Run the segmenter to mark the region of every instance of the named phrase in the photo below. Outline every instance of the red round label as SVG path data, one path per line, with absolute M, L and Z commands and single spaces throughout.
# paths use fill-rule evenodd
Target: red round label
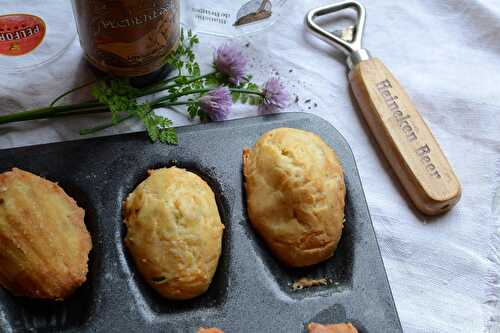
M 27 14 L 10 14 L 0 16 L 0 55 L 17 56 L 26 54 L 35 49 L 42 41 L 45 35 L 46 27 L 44 21 L 39 17 Z

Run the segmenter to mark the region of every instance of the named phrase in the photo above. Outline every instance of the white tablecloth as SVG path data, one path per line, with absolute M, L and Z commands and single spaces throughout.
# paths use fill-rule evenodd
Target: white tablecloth
M 291 93 L 300 98 L 286 110 L 311 112 L 328 120 L 347 138 L 356 157 L 393 294 L 405 332 L 500 332 L 500 87 L 500 2 L 493 0 L 392 1 L 388 0 L 365 1 L 368 15 L 364 46 L 385 62 L 406 88 L 446 153 L 463 185 L 463 196 L 459 204 L 448 214 L 435 218 L 424 217 L 412 209 L 370 136 L 349 92 L 343 55 L 311 36 L 304 29 L 303 18 L 307 10 L 328 1 L 293 1 L 292 9 L 268 30 L 239 40 L 241 44 L 250 43 L 247 50 L 256 80 L 262 82 L 272 73 L 279 74 Z M 28 73 L 14 74 L 0 73 L 0 113 L 4 114 L 47 104 L 59 93 L 93 77 L 83 58 L 81 49 L 76 39 L 71 46 L 57 61 Z M 96 116 L 52 121 L 39 121 L 0 126 L 0 148 L 5 148 L 81 138 L 77 130 L 96 123 Z M 213 48 L 223 40 L 203 35 L 198 52 L 202 63 L 209 65 Z M 141 124 L 127 124 L 102 134 L 142 130 Z M 250 116 L 257 113 L 252 107 L 234 111 L 233 118 Z M 184 125 L 190 122 L 181 114 L 172 114 L 176 125 Z M 72 18 L 68 16 L 66 24 L 73 25 Z

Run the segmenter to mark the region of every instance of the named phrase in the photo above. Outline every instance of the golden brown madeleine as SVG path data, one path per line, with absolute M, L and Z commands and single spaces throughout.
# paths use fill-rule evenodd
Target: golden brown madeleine
M 37 298 L 61 300 L 67 297 L 86 281 L 88 256 L 92 246 L 91 239 L 84 223 L 84 210 L 56 184 L 31 173 L 15 168 L 10 171 L 0 174 L 0 284 L 16 295 Z
M 153 170 L 149 172 L 149 177 L 139 185 L 128 197 L 124 205 L 124 222 L 127 226 L 126 244 L 139 270 L 148 283 L 164 297 L 171 299 L 189 299 L 204 293 L 208 288 L 216 270 L 221 251 L 223 229 L 213 191 L 205 181 L 193 173 L 175 167 Z
M 248 213 L 252 225 L 266 242 L 273 253 L 287 265 L 297 267 L 312 265 L 325 260 L 332 256 L 340 239 L 343 227 L 345 188 L 343 171 L 334 151 L 315 134 L 302 130 L 287 128 L 279 128 L 270 131 L 261 136 L 251 150 L 245 149 L 243 153 L 243 160 Z

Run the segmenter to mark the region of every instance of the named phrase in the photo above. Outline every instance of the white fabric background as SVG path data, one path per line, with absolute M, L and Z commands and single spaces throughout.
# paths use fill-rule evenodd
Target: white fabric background
M 308 9 L 329 1 L 292 1 L 292 9 L 267 31 L 238 40 L 243 45 L 249 41 L 248 53 L 256 80 L 262 82 L 272 73 L 279 73 L 292 93 L 299 96 L 299 103 L 293 103 L 287 110 L 311 112 L 328 120 L 345 136 L 354 151 L 396 304 L 405 332 L 500 332 L 500 93 L 500 2 L 493 0 L 411 0 L 401 1 L 379 0 L 365 1 L 368 17 L 364 45 L 375 55 L 382 59 L 404 85 L 446 153 L 463 185 L 463 196 L 459 204 L 445 216 L 429 219 L 412 209 L 369 134 L 349 93 L 345 64 L 340 53 L 305 32 L 302 19 Z M 92 74 L 82 58 L 82 52 L 76 39 L 66 53 L 53 63 L 28 73 L 14 74 L 0 73 L 0 113 L 4 114 L 47 104 L 59 93 L 88 80 Z M 40 121 L 0 126 L 0 148 L 5 148 L 80 138 L 78 129 L 95 124 L 97 116 L 51 121 Z M 209 65 L 213 48 L 224 40 L 203 36 L 198 52 L 202 63 Z M 141 130 L 140 124 L 128 124 L 102 134 Z M 235 110 L 233 118 L 257 114 L 251 107 Z M 183 115 L 170 113 L 177 126 L 190 123 Z M 69 16 L 65 24 L 74 25 Z

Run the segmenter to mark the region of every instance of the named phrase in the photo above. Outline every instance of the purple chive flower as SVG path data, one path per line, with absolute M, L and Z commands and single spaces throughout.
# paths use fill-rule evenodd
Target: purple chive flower
M 199 104 L 201 111 L 205 112 L 211 120 L 216 121 L 226 120 L 231 111 L 232 101 L 230 90 L 226 87 L 220 87 L 209 92 L 203 96 L 199 100 Z
M 247 64 L 247 60 L 240 49 L 236 45 L 232 44 L 224 44 L 219 47 L 215 52 L 214 57 L 214 67 L 221 73 L 228 77 L 229 81 L 234 84 L 238 84 L 243 78 L 245 74 L 245 68 Z
M 289 99 L 289 95 L 278 78 L 270 78 L 265 84 L 263 90 L 263 103 L 259 107 L 259 111 L 262 113 L 270 113 L 283 108 L 287 106 Z

